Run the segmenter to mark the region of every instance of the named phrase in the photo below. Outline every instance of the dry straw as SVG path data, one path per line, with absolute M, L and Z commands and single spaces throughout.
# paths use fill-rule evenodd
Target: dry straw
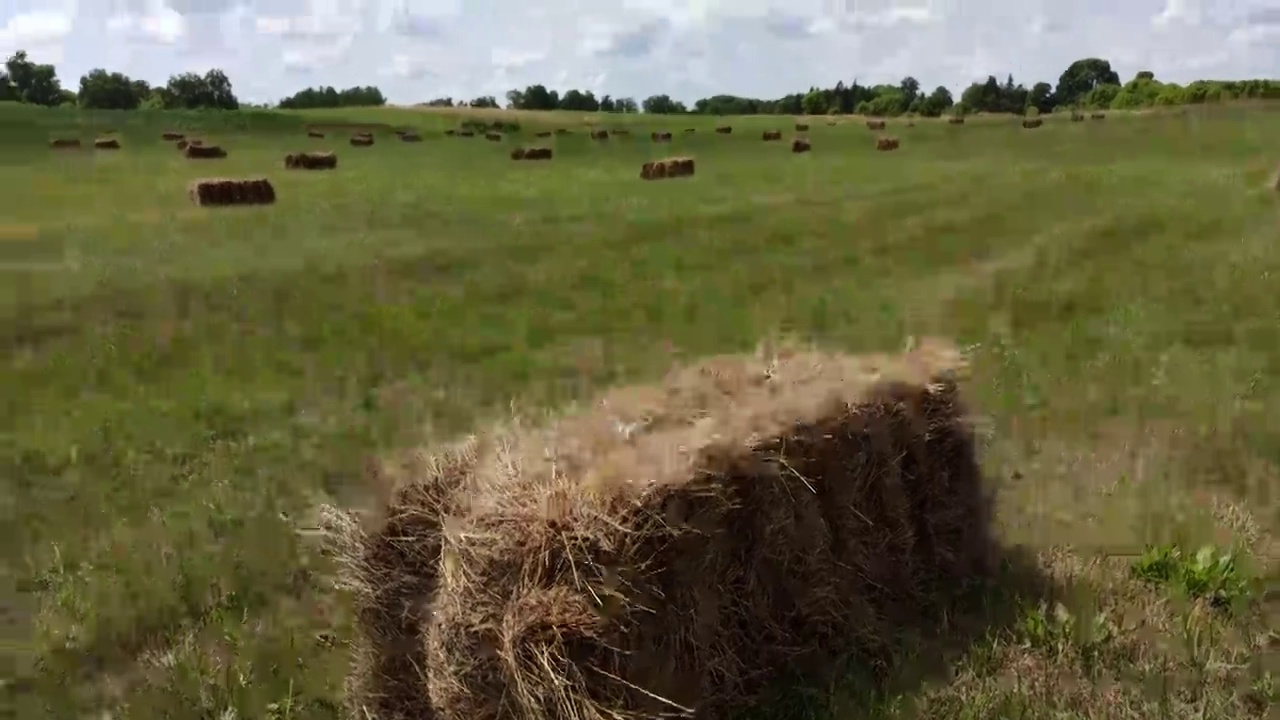
M 640 175 L 641 179 L 650 180 L 684 177 L 695 175 L 695 161 L 691 158 L 680 157 L 648 162 L 643 164 Z
M 721 717 L 756 703 L 782 670 L 822 673 L 853 653 L 884 661 L 904 628 L 932 612 L 928 598 L 988 570 L 992 560 L 987 502 L 955 381 L 964 364 L 949 344 L 926 342 L 905 356 L 853 358 L 810 351 L 767 357 L 719 357 L 673 372 L 661 385 L 615 389 L 588 409 L 543 427 L 497 428 L 435 454 L 414 453 L 377 471 L 394 488 L 378 519 L 367 524 L 329 507 L 325 518 L 347 586 L 354 591 L 357 630 L 347 698 L 354 718 L 453 720 L 632 720 L 674 716 Z
M 262 205 L 275 203 L 276 195 L 273 185 L 265 178 L 253 178 L 251 179 L 203 179 L 192 182 L 188 190 L 189 196 L 194 203 L 201 206 Z
M 285 155 L 284 164 L 287 169 L 305 169 L 309 170 L 336 169 L 337 165 L 337 155 L 331 152 L 304 152 Z

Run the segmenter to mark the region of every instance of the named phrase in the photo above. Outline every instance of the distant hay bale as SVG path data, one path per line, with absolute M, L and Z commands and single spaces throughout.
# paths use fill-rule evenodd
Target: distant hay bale
M 1093 112 L 1090 117 L 1094 120 L 1102 120 L 1107 117 L 1105 113 L 1099 112 Z
M 876 148 L 879 151 L 891 151 L 899 148 L 899 139 L 892 137 L 881 137 L 877 139 Z
M 457 134 L 457 130 L 453 129 L 448 129 L 443 132 L 447 136 L 454 136 Z
M 733 130 L 731 126 L 720 126 L 715 128 L 715 132 L 719 134 L 731 134 Z
M 799 138 L 794 138 L 791 144 L 791 151 L 794 153 L 803 153 L 811 151 L 811 144 L 807 139 Z
M 162 139 L 166 141 L 174 141 L 183 140 L 186 136 L 182 133 L 173 131 L 166 131 L 162 133 Z
M 585 410 L 542 427 L 496 428 L 432 454 L 417 451 L 375 468 L 393 487 L 376 516 L 365 522 L 351 512 L 325 507 L 322 521 L 344 586 L 352 591 L 355 630 L 348 702 L 353 717 L 447 720 L 565 718 L 731 717 L 754 705 L 789 672 L 820 673 L 852 656 L 874 660 L 891 658 L 902 631 L 936 620 L 941 611 L 930 600 L 990 575 L 994 561 L 990 497 L 983 485 L 975 442 L 956 384 L 964 363 L 952 348 L 931 342 L 904 356 L 852 357 L 807 351 L 773 358 L 721 356 L 672 371 L 660 384 L 614 389 Z
M 458 137 L 466 137 L 470 138 L 475 136 L 475 132 L 471 130 L 461 130 L 456 133 Z
M 489 132 L 485 134 L 485 139 L 491 141 L 495 142 L 499 142 L 503 140 L 503 135 L 495 132 Z
M 322 132 L 313 130 L 309 130 L 307 134 L 309 138 L 317 138 L 321 139 L 325 138 L 325 134 Z
M 1070 119 L 1073 122 L 1083 122 L 1085 119 L 1085 115 L 1080 112 L 1073 111 L 1071 114 Z
M 541 147 L 532 147 L 530 148 L 517 148 L 512 151 L 510 155 L 512 160 L 527 160 L 531 161 L 538 160 L 549 160 L 553 158 L 553 152 L 551 148 Z
M 77 149 L 82 147 L 82 143 L 80 139 L 74 138 L 57 138 L 49 141 L 49 147 L 55 149 Z
M 691 158 L 670 158 L 645 163 L 642 167 L 640 178 L 646 180 L 650 180 L 691 176 L 695 174 L 695 161 Z
M 948 119 L 948 123 L 954 125 L 961 125 L 965 124 L 965 118 L 960 116 L 953 116 Z
M 189 159 L 219 159 L 224 158 L 228 155 L 220 146 L 197 144 L 192 143 L 183 149 L 184 156 Z
M 628 137 L 632 134 L 630 129 L 614 129 L 607 132 L 614 136 Z
M 796 131 L 800 132 L 804 132 L 809 130 L 809 124 L 797 123 L 794 126 Z
M 867 120 L 866 123 L 866 127 L 870 130 L 884 130 L 886 127 L 886 122 L 883 120 Z
M 609 132 L 606 130 L 590 130 L 590 138 L 594 140 L 599 140 L 603 141 L 609 139 Z
M 363 134 L 357 134 L 350 137 L 349 142 L 352 147 L 368 147 L 374 145 L 375 141 L 371 135 Z
M 651 132 L 651 138 L 653 142 L 670 142 L 673 138 L 672 133 L 668 132 Z
M 422 137 L 418 134 L 414 132 L 410 132 L 406 131 L 399 135 L 402 142 L 422 142 Z
M 1022 127 L 1025 129 L 1033 129 L 1041 127 L 1043 124 L 1043 120 L 1038 117 L 1033 118 L 1027 118 L 1022 120 Z
M 94 142 L 95 149 L 121 149 L 121 144 L 117 139 L 113 138 L 97 138 Z
M 251 179 L 203 179 L 192 182 L 189 187 L 188 194 L 192 201 L 200 206 L 261 205 L 275 203 L 276 195 L 273 185 L 265 178 L 253 178 Z
M 696 128 L 686 128 L 683 132 L 687 134 L 696 133 Z
M 780 130 L 767 130 L 762 132 L 762 141 L 780 141 L 782 138 L 782 134 Z
M 184 139 L 178 141 L 176 144 L 176 148 L 181 151 L 185 150 L 190 145 L 203 145 L 203 141 L 199 139 Z
M 566 128 L 557 128 L 555 132 L 556 135 L 559 136 L 571 134 L 570 130 Z
M 543 138 L 552 137 L 552 131 L 540 131 L 536 133 L 536 137 Z
M 337 163 L 337 155 L 331 152 L 304 152 L 285 155 L 284 165 L 288 169 L 304 169 L 309 170 L 336 169 Z

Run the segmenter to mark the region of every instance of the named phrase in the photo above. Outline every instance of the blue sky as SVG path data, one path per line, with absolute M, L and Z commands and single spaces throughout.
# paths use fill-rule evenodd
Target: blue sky
M 409 104 L 441 96 L 503 95 L 508 89 L 538 82 L 563 90 L 572 87 L 637 98 L 664 91 L 685 102 L 719 92 L 769 98 L 837 81 L 892 82 L 911 74 L 929 89 L 941 83 L 957 91 L 972 81 L 1012 72 L 1020 82 L 1054 81 L 1071 60 L 1092 55 L 1108 58 L 1126 81 L 1142 68 L 1166 80 L 1280 77 L 1280 0 L 565 0 L 0 0 L 0 54 L 24 47 L 36 61 L 55 63 L 66 87 L 76 88 L 81 73 L 98 66 L 161 84 L 172 73 L 223 68 L 243 101 L 272 101 L 310 85 L 378 85 L 393 103 Z

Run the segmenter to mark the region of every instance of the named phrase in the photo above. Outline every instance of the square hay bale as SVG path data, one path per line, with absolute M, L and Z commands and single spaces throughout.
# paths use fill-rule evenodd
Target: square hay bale
M 715 128 L 715 132 L 719 134 L 731 134 L 733 130 L 731 126 L 720 126 Z
M 259 205 L 275 203 L 276 195 L 273 185 L 265 178 L 252 178 L 250 179 L 200 179 L 191 183 L 188 192 L 190 198 L 196 205 L 203 206 Z
M 1032 118 L 1023 119 L 1021 124 L 1024 129 L 1033 129 L 1041 127 L 1043 124 L 1043 120 L 1038 117 Z
M 778 130 L 768 130 L 762 132 L 762 141 L 780 141 L 782 138 L 782 133 Z
M 965 122 L 965 118 L 958 116 L 953 116 L 948 119 L 948 123 L 952 125 L 963 125 Z
M 319 131 L 311 130 L 306 134 L 311 138 L 322 139 L 326 137 L 324 133 Z
M 287 169 L 302 169 L 311 170 L 336 169 L 337 163 L 336 153 L 328 152 L 304 152 L 285 155 L 284 164 Z
M 162 139 L 166 141 L 174 141 L 183 140 L 185 137 L 184 133 L 173 131 L 166 131 L 162 133 Z
M 696 128 L 686 128 L 683 133 L 689 134 L 696 133 Z
M 695 161 L 691 158 L 670 158 L 661 160 L 644 163 L 640 174 L 641 179 L 650 180 L 691 176 L 695 175 Z
M 490 132 L 485 134 L 485 139 L 494 142 L 499 142 L 503 140 L 503 135 L 495 132 Z
M 357 633 L 347 699 L 354 717 L 439 720 L 585 718 L 725 717 L 755 704 L 784 671 L 821 673 L 852 653 L 888 660 L 901 631 L 936 612 L 929 597 L 989 572 L 993 559 L 989 504 L 956 383 L 964 364 L 948 345 L 928 342 L 905 356 L 848 357 L 811 351 L 776 358 L 718 357 L 675 371 L 657 386 L 614 389 L 589 409 L 544 427 L 494 429 L 432 456 L 418 452 L 378 469 L 394 486 L 378 519 L 364 525 L 353 515 L 326 507 L 324 522 L 355 604 Z
M 801 123 L 796 123 L 794 127 L 795 131 L 800 132 L 804 132 L 809 130 L 809 125 Z
M 541 138 L 546 138 L 552 136 L 552 131 L 540 131 L 536 133 L 536 137 Z
M 609 132 L 606 130 L 591 130 L 590 135 L 591 139 L 596 140 L 604 141 L 609 139 Z
M 57 138 L 49 141 L 49 147 L 55 149 L 77 149 L 82 147 L 82 143 L 80 139 L 76 138 Z
M 177 141 L 176 148 L 183 152 L 189 145 L 197 145 L 195 146 L 203 145 L 203 141 L 199 139 L 185 139 Z
M 866 127 L 870 130 L 884 130 L 886 127 L 886 122 L 882 120 L 867 120 L 866 123 Z
M 457 136 L 462 137 L 466 137 L 470 138 L 475 136 L 475 132 L 471 130 L 462 130 L 457 132 Z
M 95 149 L 120 149 L 122 144 L 115 138 L 97 138 L 94 142 Z
M 183 150 L 184 156 L 189 159 L 219 159 L 227 157 L 227 153 L 220 146 L 197 144 L 193 143 L 187 145 Z
M 1106 118 L 1106 114 L 1101 112 L 1093 112 L 1090 117 L 1094 120 L 1101 120 Z
M 533 147 L 531 148 L 517 148 L 512 151 L 510 155 L 512 160 L 550 160 L 553 156 L 552 148 L 540 147 Z
M 354 147 L 369 147 L 373 145 L 375 141 L 372 136 L 358 134 L 352 136 L 349 140 L 350 145 Z
M 453 129 L 448 129 L 443 132 L 447 136 L 454 136 L 457 134 L 457 130 Z
M 892 151 L 898 149 L 899 145 L 899 139 L 892 137 L 881 137 L 877 139 L 876 149 L 879 151 Z
M 407 132 L 407 131 L 400 134 L 400 139 L 404 142 L 421 142 L 422 138 L 419 134 L 412 132 Z
M 570 130 L 566 128 L 556 128 L 555 134 L 559 136 L 571 134 Z
M 651 138 L 653 142 L 668 142 L 672 141 L 672 133 L 668 132 L 651 132 Z
M 805 153 L 811 151 L 811 144 L 807 139 L 799 138 L 794 138 L 791 144 L 791 151 L 794 153 Z

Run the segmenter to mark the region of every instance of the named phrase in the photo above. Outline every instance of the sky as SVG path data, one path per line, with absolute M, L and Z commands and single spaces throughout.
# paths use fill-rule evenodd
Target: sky
M 540 83 L 561 91 L 572 88 L 637 99 L 663 92 L 687 103 L 719 92 L 767 99 L 856 79 L 865 84 L 896 82 L 910 74 L 928 90 L 943 84 L 957 94 L 971 82 L 1012 73 L 1017 82 L 1055 81 L 1072 60 L 1092 56 L 1107 58 L 1125 81 L 1141 70 L 1153 70 L 1161 80 L 1280 78 L 1280 0 L 0 0 L 0 56 L 24 48 L 36 62 L 54 63 L 65 86 L 75 90 L 80 76 L 97 66 L 160 84 L 174 73 L 220 68 L 228 75 L 241 102 L 273 102 L 307 86 L 377 85 L 393 104 L 410 104 L 444 96 L 460 99 L 492 94 L 502 101 L 507 90 Z

